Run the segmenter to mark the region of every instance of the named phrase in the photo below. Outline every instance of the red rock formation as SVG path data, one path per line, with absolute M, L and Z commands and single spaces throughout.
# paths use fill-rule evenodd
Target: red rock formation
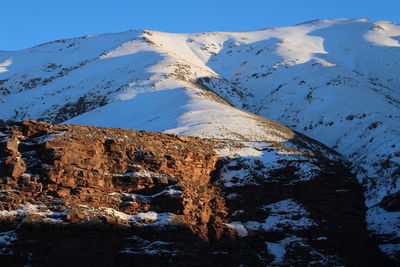
M 56 199 L 65 207 L 80 204 L 96 207 L 109 207 L 127 214 L 133 214 L 155 210 L 159 212 L 171 212 L 178 215 L 184 223 L 193 227 L 193 231 L 206 240 L 208 239 L 208 224 L 215 215 L 215 209 L 220 209 L 223 216 L 224 205 L 216 189 L 209 182 L 218 158 L 214 151 L 215 142 L 192 137 L 187 137 L 122 129 L 112 129 L 66 125 L 54 125 L 41 122 L 26 121 L 17 126 L 5 129 L 0 151 L 1 155 L 7 157 L 1 167 L 3 178 L 0 185 L 1 190 L 16 190 L 20 193 L 17 199 L 11 194 L 5 194 L 0 205 L 1 209 L 11 210 L 20 208 L 27 203 L 37 203 L 39 198 L 42 204 L 47 204 Z M 135 193 L 146 195 L 158 193 L 170 185 L 175 185 L 184 192 L 181 196 L 173 198 L 160 195 L 149 201 L 142 199 L 138 201 L 124 201 L 124 194 Z M 65 220 L 76 222 L 85 218 L 76 214 L 76 210 L 72 210 L 65 216 Z
M 305 156 L 320 170 L 314 179 L 299 180 L 296 167 L 307 158 L 291 158 L 293 162 L 283 161 L 279 168 L 270 168 L 250 159 L 220 159 L 214 148 L 226 145 L 212 140 L 122 129 L 50 124 L 41 122 L 26 121 L 0 129 L 0 260 L 6 265 L 44 265 L 164 266 L 169 265 L 194 266 L 205 265 L 234 266 L 242 264 L 247 266 L 286 265 L 304 266 L 311 263 L 330 265 L 345 265 L 386 264 L 385 259 L 368 236 L 365 225 L 365 208 L 361 189 L 351 171 L 338 161 L 326 159 L 316 151 Z M 218 183 L 221 173 L 233 170 L 252 174 L 252 183 L 224 187 L 223 183 Z M 268 246 L 279 246 L 286 251 L 285 261 L 278 262 Z M 271 219 L 282 218 L 276 227 L 253 227 L 265 223 Z M 241 235 L 235 225 L 247 233 Z M 15 242 L 1 242 L 16 237 Z M 241 225 L 250 222 L 247 230 Z M 279 203 L 292 203 L 288 207 Z

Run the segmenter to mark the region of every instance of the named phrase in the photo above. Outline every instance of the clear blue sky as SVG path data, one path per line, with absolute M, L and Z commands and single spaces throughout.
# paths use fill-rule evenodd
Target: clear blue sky
M 150 29 L 171 32 L 238 31 L 254 30 L 268 27 L 281 26 L 287 26 L 315 19 L 342 18 L 358 18 L 362 17 L 374 20 L 388 20 L 394 22 L 400 22 L 400 0 L 345 0 L 179 0 L 34 0 L 0 0 L 0 50 L 15 50 L 30 47 L 45 42 L 53 40 L 80 36 L 93 33 L 117 32 L 132 29 Z

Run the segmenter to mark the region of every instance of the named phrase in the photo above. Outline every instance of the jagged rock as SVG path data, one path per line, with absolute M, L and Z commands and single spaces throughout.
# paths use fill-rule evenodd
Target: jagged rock
M 379 204 L 381 206 L 387 211 L 391 212 L 400 211 L 400 190 L 399 192 L 389 195 L 385 196 Z
M 0 195 L 0 233 L 4 238 L 0 239 L 1 259 L 7 265 L 29 264 L 34 265 L 107 265 L 164 266 L 169 264 L 185 266 L 214 265 L 224 266 L 307 265 L 345 265 L 390 264 L 366 232 L 364 197 L 354 175 L 340 161 L 306 153 L 298 157 L 287 158 L 274 167 L 255 159 L 221 157 L 217 152 L 224 146 L 241 148 L 238 144 L 222 141 L 121 129 L 49 124 L 43 122 L 25 121 L 0 128 L 5 136 L 0 143 L 1 190 Z M 311 178 L 304 179 L 296 166 L 308 163 L 320 166 Z M 239 183 L 233 183 L 234 174 L 252 172 L 248 180 L 236 177 Z M 10 173 L 10 162 L 18 162 L 24 167 Z M 271 147 L 266 153 L 273 153 Z

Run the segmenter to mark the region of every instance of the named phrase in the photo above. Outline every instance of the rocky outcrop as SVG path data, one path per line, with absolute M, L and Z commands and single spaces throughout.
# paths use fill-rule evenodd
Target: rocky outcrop
M 272 171 L 271 176 L 285 178 L 278 181 L 260 182 L 256 185 L 233 186 L 225 188 L 226 205 L 231 212 L 229 218 L 236 228 L 243 226 L 247 232 L 247 238 L 253 242 L 253 248 L 266 258 L 269 257 L 262 253 L 266 245 L 269 252 L 276 256 L 271 265 L 304 266 L 308 265 L 315 266 L 337 265 L 352 266 L 366 266 L 374 262 L 379 262 L 383 265 L 391 265 L 384 258 L 374 242 L 368 235 L 364 218 L 366 210 L 361 186 L 357 182 L 353 174 L 342 163 L 320 160 L 322 170 L 318 176 L 313 179 L 306 181 L 292 182 L 296 179 L 291 169 L 286 167 Z M 243 170 L 249 167 L 239 160 L 230 167 L 239 168 Z M 230 171 L 228 167 L 224 167 L 222 171 Z
M 181 219 L 189 225 L 198 226 L 202 224 L 206 225 L 210 219 L 211 209 L 206 204 L 218 196 L 210 186 L 210 179 L 218 158 L 213 149 L 215 142 L 201 139 L 119 129 L 100 129 L 93 127 L 85 127 L 65 125 L 54 125 L 31 121 L 26 121 L 15 127 L 5 130 L 2 145 L 2 155 L 5 159 L 2 165 L 2 174 L 4 178 L 0 186 L 3 191 L 3 201 L 0 206 L 4 210 L 15 210 L 28 203 L 36 203 L 38 199 L 45 196 L 46 200 L 44 204 L 49 205 L 56 200 L 63 203 L 61 209 L 72 204 L 111 208 L 129 215 L 147 211 L 165 212 L 169 211 L 181 215 Z M 72 213 L 76 211 L 72 209 L 65 218 L 76 223 L 86 218 Z M 191 203 L 197 197 L 204 209 L 200 212 L 196 212 Z M 207 227 L 198 232 L 204 239 L 208 239 Z M 175 195 L 180 197 L 170 197 Z
M 223 157 L 216 152 L 227 146 L 234 148 L 237 143 L 130 130 L 68 125 L 58 125 L 32 121 L 25 121 L 11 126 L 4 126 L 0 130 L 0 255 L 5 265 L 60 266 L 98 265 L 103 266 L 231 266 L 342 265 L 357 266 L 369 264 L 389 264 L 366 232 L 364 199 L 360 187 L 348 168 L 339 161 L 311 153 L 278 161 L 279 165 L 269 166 L 255 158 L 235 158 Z M 313 179 L 300 177 L 298 164 L 312 164 L 318 171 Z M 240 179 L 239 173 L 250 173 L 249 180 Z

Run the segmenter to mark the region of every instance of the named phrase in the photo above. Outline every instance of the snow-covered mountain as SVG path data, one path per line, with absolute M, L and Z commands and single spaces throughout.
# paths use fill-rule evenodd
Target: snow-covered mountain
M 51 122 L 128 128 L 213 138 L 252 141 L 286 142 L 295 137 L 294 132 L 280 123 L 319 141 L 343 154 L 352 165 L 365 189 L 366 203 L 370 209 L 367 217 L 370 229 L 383 240 L 382 250 L 392 255 L 400 250 L 400 245 L 392 245 L 400 236 L 398 226 L 400 209 L 389 210 L 380 203 L 384 197 L 398 192 L 400 188 L 400 134 L 400 25 L 383 21 L 373 22 L 363 19 L 342 19 L 313 21 L 289 27 L 264 29 L 257 31 L 233 33 L 214 32 L 187 34 L 173 34 L 147 30 L 89 36 L 52 42 L 28 49 L 12 52 L 0 51 L 0 119 L 7 120 L 39 119 Z

